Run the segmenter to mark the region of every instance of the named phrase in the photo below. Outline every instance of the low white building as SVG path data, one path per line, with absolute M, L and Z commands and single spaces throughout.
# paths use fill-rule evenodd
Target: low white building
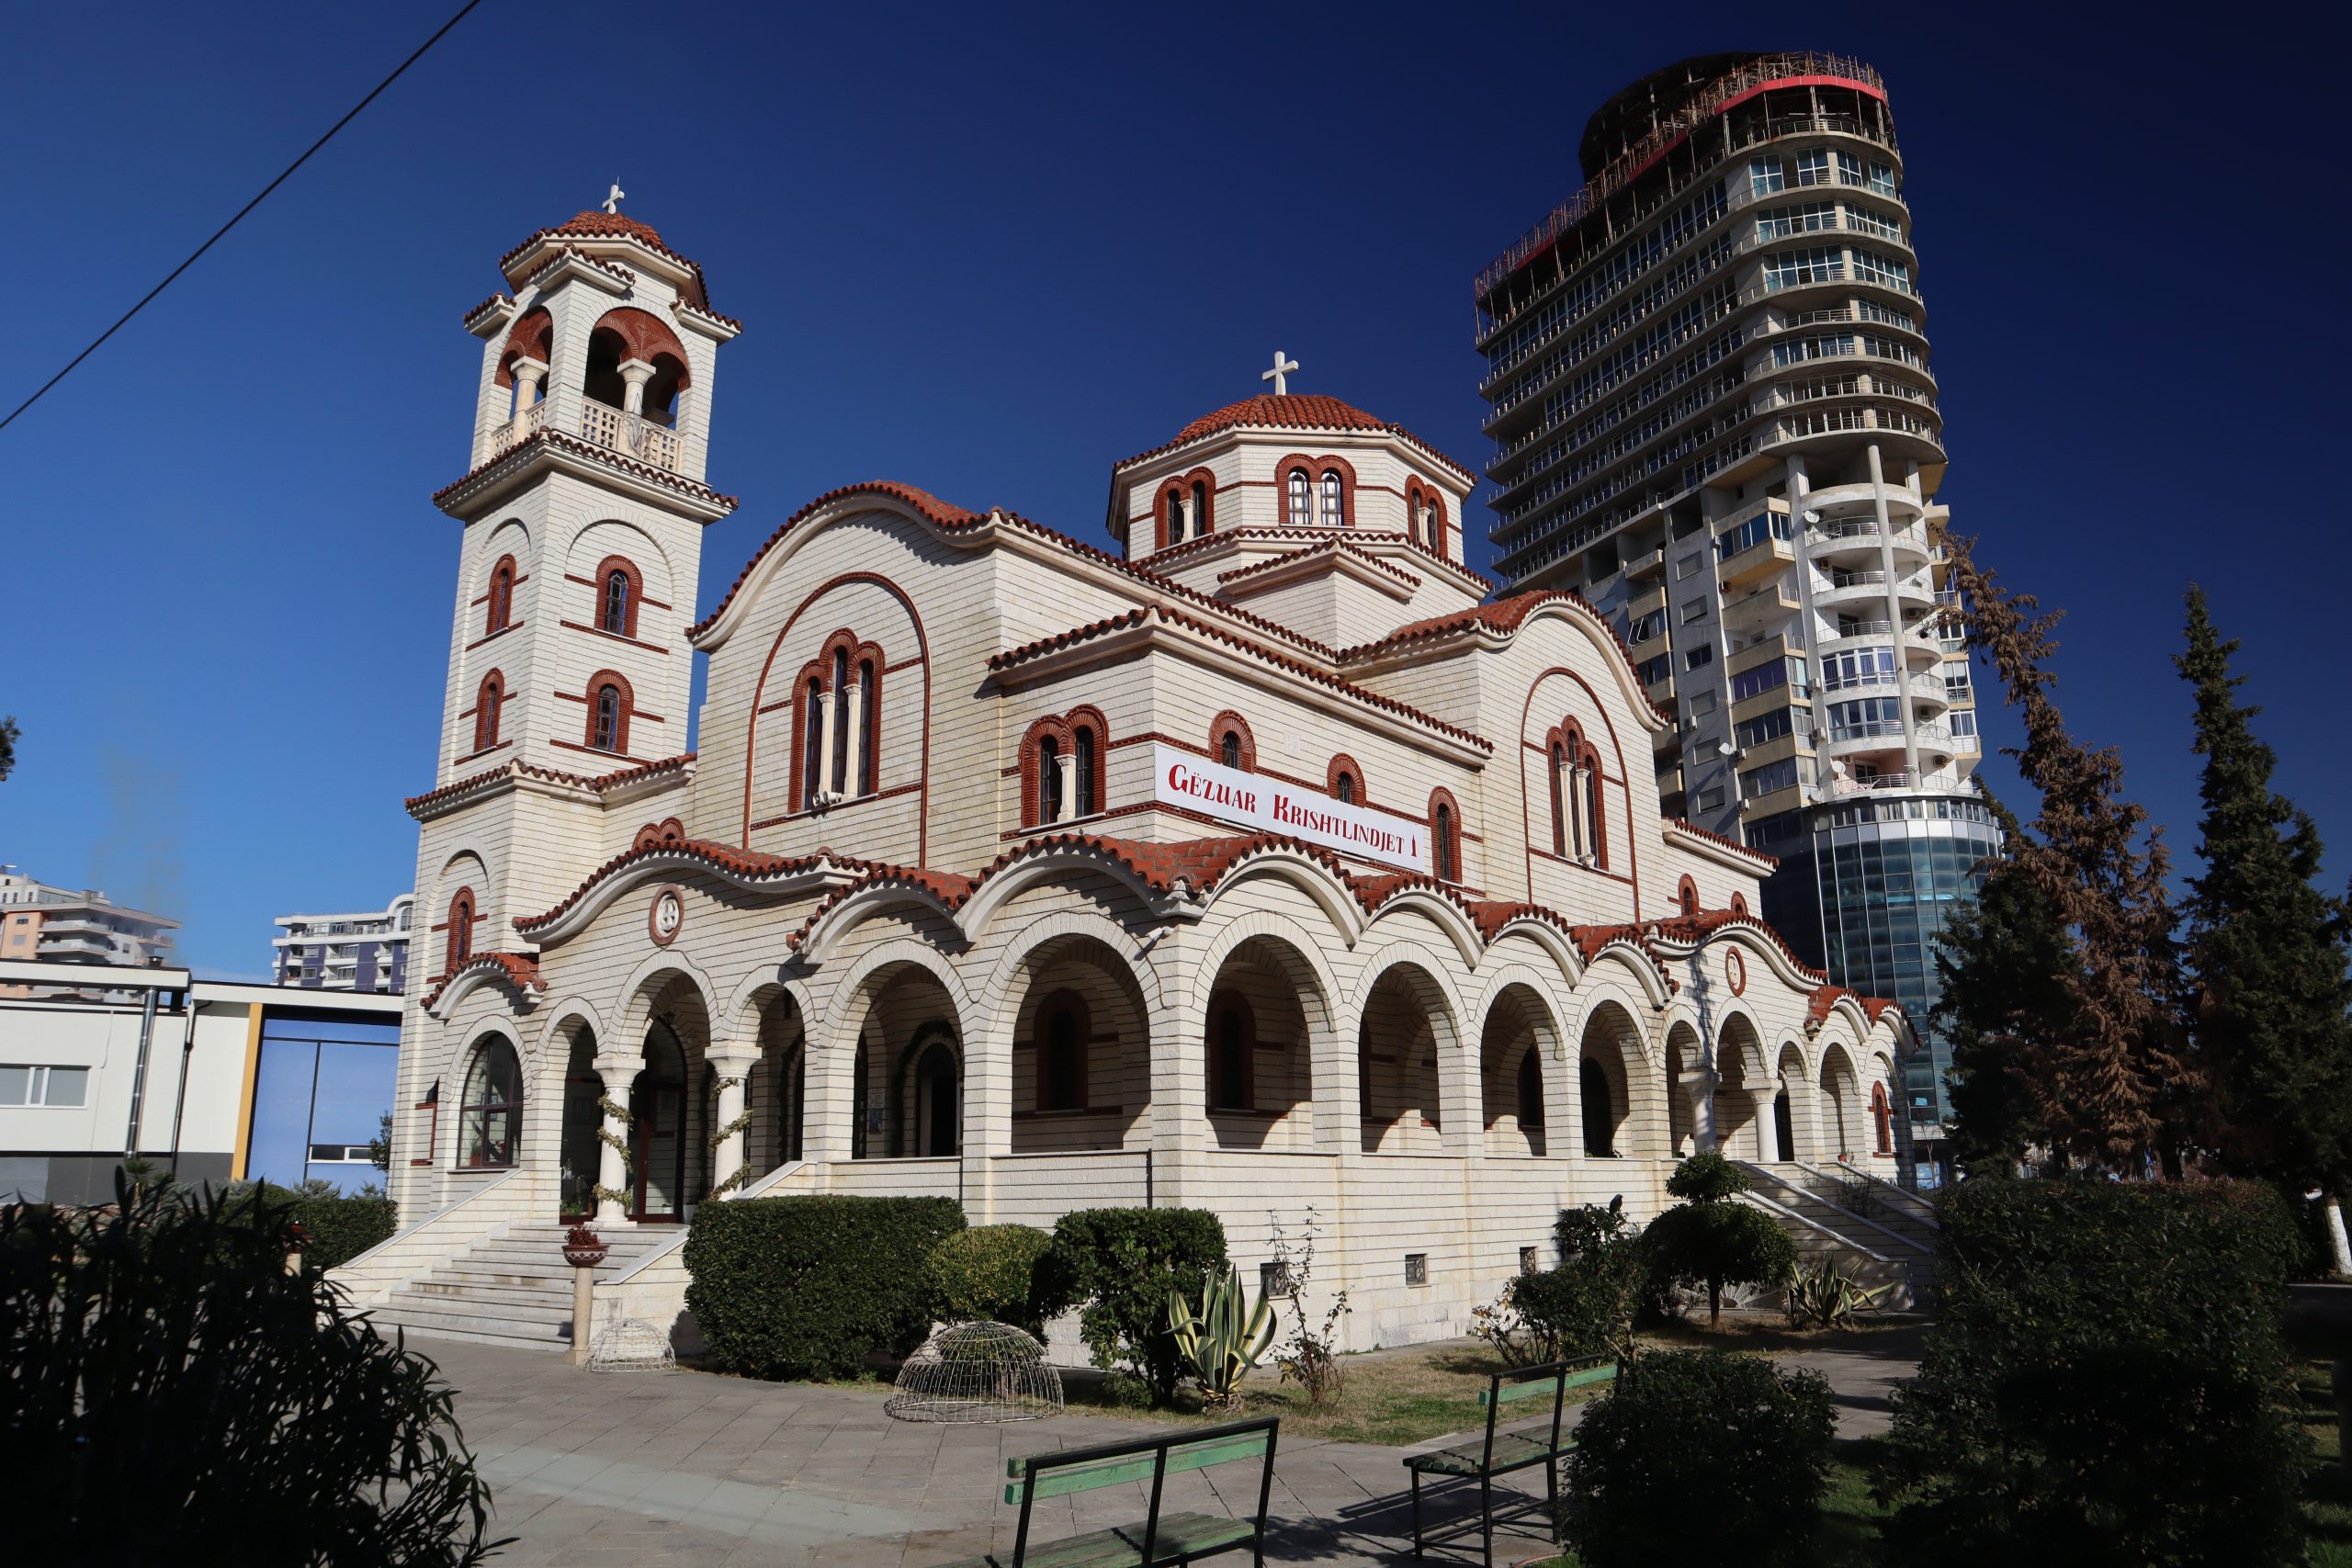
M 701 530 L 737 504 L 704 483 L 717 353 L 741 328 L 710 310 L 700 270 L 635 220 L 585 212 L 504 257 L 509 287 L 466 317 L 482 346 L 470 471 L 435 498 L 461 527 L 435 787 L 408 803 L 422 826 L 418 886 L 431 945 L 406 1010 L 392 1179 L 405 1213 L 433 1216 L 345 1274 L 384 1322 L 553 1346 L 570 1301 L 558 1279 L 538 1308 L 468 1287 L 469 1248 L 553 1259 L 560 1219 L 592 1215 L 628 1261 L 608 1287 L 635 1315 L 678 1314 L 684 1279 L 672 1245 L 696 1203 L 759 1191 L 954 1195 L 972 1221 L 1047 1224 L 1074 1207 L 1195 1204 L 1221 1215 L 1236 1261 L 1254 1269 L 1311 1204 L 1324 1225 L 1322 1286 L 1351 1292 L 1351 1346 L 1453 1336 L 1548 1237 L 1561 1206 L 1621 1197 L 1638 1219 L 1657 1211 L 1674 1159 L 1695 1148 L 1895 1170 L 1890 1085 L 1910 1033 L 1900 1010 L 1826 984 L 1752 913 L 1770 858 L 1661 814 L 1653 752 L 1674 739 L 1606 620 L 1568 592 L 1503 598 L 1460 560 L 1473 474 L 1397 426 L 1333 398 L 1273 389 L 1208 414 L 1111 471 L 1107 550 L 1002 510 L 957 507 L 905 483 L 861 483 L 819 497 L 779 526 L 707 617 L 694 617 Z M 698 756 L 683 749 L 695 659 L 708 661 Z
M 273 940 L 273 970 L 278 986 L 397 996 L 406 988 L 414 894 L 403 892 L 382 911 L 291 915 L 277 918 L 273 923 L 283 930 Z
M 104 1202 L 113 1199 L 115 1172 L 130 1153 L 190 1184 L 254 1178 L 289 1186 L 322 1178 L 348 1190 L 380 1179 L 367 1152 L 392 1100 L 401 1003 L 397 998 L 289 992 L 272 987 L 202 980 L 176 968 L 124 969 L 105 998 L 89 995 L 76 964 L 0 960 L 0 1201 Z

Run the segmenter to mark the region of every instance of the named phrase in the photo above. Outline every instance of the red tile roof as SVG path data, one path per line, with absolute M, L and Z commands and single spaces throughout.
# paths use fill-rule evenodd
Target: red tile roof
M 501 454 L 492 457 L 455 481 L 432 493 L 431 499 L 438 508 L 446 500 L 505 463 L 517 460 L 542 443 L 593 457 L 626 471 L 655 481 L 707 502 L 722 505 L 730 511 L 740 504 L 740 498 L 724 495 L 701 483 L 563 432 L 542 428 Z
M 502 273 L 532 246 L 546 239 L 559 237 L 582 237 L 598 239 L 624 238 L 637 241 L 691 271 L 692 276 L 687 291 L 688 302 L 706 310 L 709 309 L 706 285 L 699 265 L 668 247 L 651 226 L 632 218 L 591 209 L 559 225 L 537 231 L 502 257 L 499 264 Z
M 519 992 L 526 989 L 543 991 L 547 988 L 535 955 L 510 952 L 488 952 L 477 953 L 441 977 L 423 999 L 422 1005 L 429 1010 L 455 980 L 468 973 L 492 972 L 511 985 Z
M 1260 394 L 1215 411 L 1190 423 L 1169 443 L 1124 460 L 1114 470 L 1148 459 L 1199 439 L 1231 429 L 1254 428 L 1377 432 L 1396 435 L 1465 478 L 1475 480 L 1476 471 L 1451 457 L 1401 426 L 1381 419 L 1336 398 L 1316 394 Z
M 746 562 L 715 610 L 707 617 L 688 629 L 689 638 L 700 636 L 722 616 L 758 564 L 796 526 L 820 510 L 839 500 L 859 494 L 881 495 L 901 501 L 941 526 L 974 524 L 982 514 L 942 501 L 922 489 L 898 481 L 879 480 L 855 483 L 831 490 L 808 502 L 778 526 Z
M 1538 606 L 1554 602 L 1570 604 L 1583 611 L 1596 626 L 1606 630 L 1630 671 L 1634 671 L 1630 649 L 1613 625 L 1580 595 L 1566 591 L 1531 591 L 1478 604 L 1469 609 L 1409 623 L 1374 641 L 1340 650 L 1337 656 L 1341 665 L 1370 660 L 1413 646 L 1475 630 L 1485 630 L 1510 636 Z M 1672 721 L 1673 716 L 1647 697 L 1645 690 L 1643 701 L 1662 718 Z
M 1319 552 L 1336 555 L 1344 552 L 1414 588 L 1420 585 L 1421 578 L 1375 556 L 1364 549 L 1355 541 L 1343 536 L 1335 536 L 1274 556 L 1255 563 L 1220 572 L 1217 579 L 1221 582 L 1231 582 L 1302 560 Z
M 547 927 L 576 905 L 600 883 L 633 863 L 656 854 L 680 855 L 737 876 L 763 877 L 812 869 L 828 863 L 854 870 L 873 869 L 878 863 L 838 855 L 821 849 L 814 855 L 789 857 L 745 850 L 714 840 L 690 839 L 672 840 L 659 835 L 659 824 L 641 831 L 632 847 L 600 865 L 559 904 L 540 915 L 516 918 L 513 925 L 526 933 Z
M 523 776 L 600 791 L 664 772 L 678 771 L 695 760 L 697 752 L 690 751 L 637 765 L 593 777 L 513 761 L 405 800 L 403 808 L 413 814 L 420 809 L 505 775 Z
M 1903 1016 L 1903 1010 L 1899 1004 L 1885 998 L 1864 996 L 1847 987 L 1825 983 L 1815 989 L 1811 996 L 1805 1027 L 1809 1034 L 1816 1031 L 1826 1020 L 1839 999 L 1849 996 L 1861 1007 L 1872 1026 L 1890 1010 Z
M 1151 570 L 1159 571 L 1161 564 L 1221 545 L 1231 546 L 1242 540 L 1256 538 L 1291 538 L 1312 540 L 1328 536 L 1331 531 L 1309 526 L 1272 525 L 1250 525 L 1218 529 L 1148 555 Z M 1351 541 L 1359 544 L 1368 540 L 1403 544 L 1425 560 L 1475 581 L 1492 592 L 1498 585 L 1461 562 L 1431 552 L 1427 546 L 1401 531 L 1352 528 L 1346 533 Z
M 1492 752 L 1492 741 L 1401 701 L 1365 688 L 1245 637 L 1165 605 L 1145 605 L 989 656 L 989 668 L 999 671 L 1039 655 L 1158 618 L 1218 640 L 1297 675 L 1372 705 L 1396 714 Z
M 1681 818 L 1670 818 L 1672 825 L 1677 829 L 1725 846 L 1745 855 L 1763 862 L 1770 865 L 1777 865 L 1780 858 L 1766 852 L 1756 850 L 1724 835 L 1706 829 Z

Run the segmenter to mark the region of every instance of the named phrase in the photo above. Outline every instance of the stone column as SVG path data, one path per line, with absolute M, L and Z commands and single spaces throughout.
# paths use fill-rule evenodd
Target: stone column
M 543 381 L 549 369 L 546 362 L 526 357 L 513 361 L 510 369 L 515 390 L 514 417 L 520 420 L 540 400 Z
M 711 1129 L 713 1134 L 732 1125 L 745 1114 L 749 1077 L 761 1060 L 754 1045 L 741 1044 L 714 1049 L 707 1054 L 708 1063 L 718 1076 L 718 1126 Z M 736 1179 L 746 1168 L 748 1154 L 748 1127 L 725 1135 L 712 1152 L 712 1192 L 722 1199 L 741 1196 L 743 1182 Z
M 1013 1057 L 1012 1023 L 1009 1019 L 1001 1030 L 983 1034 L 977 1030 L 964 1041 L 963 1117 L 958 1154 L 963 1165 L 967 1211 L 976 1224 L 994 1224 L 996 1156 L 1011 1153 Z
M 625 382 L 623 412 L 633 416 L 642 416 L 645 389 L 655 373 L 655 368 L 650 362 L 630 358 L 620 363 L 617 368 Z
M 1784 1151 L 1779 1150 L 1774 1105 L 1778 1093 L 1777 1088 L 1768 1087 L 1745 1090 L 1750 1102 L 1752 1118 L 1756 1128 L 1757 1156 L 1761 1163 L 1771 1163 L 1788 1157 Z
M 1151 1100 L 1148 1126 L 1153 1207 L 1183 1205 L 1201 1178 L 1204 1153 L 1216 1145 L 1206 1110 L 1205 1017 L 1190 1006 L 1152 1005 L 1166 999 L 1147 997 L 1144 1019 L 1148 1033 L 1148 1064 Z
M 627 1203 L 608 1194 L 623 1192 L 630 1177 L 626 1156 L 610 1142 L 600 1139 L 599 1168 L 595 1224 L 618 1224 L 627 1222 Z M 644 1069 L 642 1055 L 598 1055 L 591 1063 L 604 1085 L 604 1098 L 614 1105 L 626 1107 L 637 1076 Z M 608 1138 L 628 1145 L 631 1130 L 627 1121 L 607 1111 L 602 1120 L 601 1132 Z
M 1077 763 L 1076 748 L 1074 742 L 1057 756 L 1057 768 L 1059 780 L 1059 808 L 1053 819 L 1057 822 L 1075 819 L 1077 805 Z
M 863 691 L 856 662 L 853 660 L 842 695 L 842 725 L 846 734 L 841 792 L 846 797 L 854 797 L 858 795 L 859 773 L 864 742 L 864 712 Z
M 1908 787 L 1917 788 L 1922 784 L 1917 720 L 1908 686 L 1908 644 L 1904 626 L 1892 540 L 1893 527 L 1880 445 L 1872 440 L 1866 448 L 1872 492 L 1884 592 L 1884 612 L 1890 622 L 1898 682 L 1898 710 L 1901 716 Z
M 1717 1077 L 1711 1070 L 1700 1068 L 1686 1071 L 1681 1076 L 1681 1088 L 1690 1104 L 1690 1124 L 1694 1150 L 1711 1150 L 1718 1147 L 1713 1104 Z

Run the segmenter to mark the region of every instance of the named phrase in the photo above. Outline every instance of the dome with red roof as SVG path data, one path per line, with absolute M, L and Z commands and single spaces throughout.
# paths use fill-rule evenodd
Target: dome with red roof
M 1374 431 L 1394 429 L 1388 423 L 1338 399 L 1321 394 L 1260 394 L 1219 409 L 1191 423 L 1175 438 L 1180 443 L 1237 426 L 1265 426 L 1282 428 L 1347 429 Z
M 590 209 L 582 212 L 556 228 L 553 231 L 560 233 L 605 235 L 635 238 L 666 250 L 657 231 L 650 225 L 627 216 L 600 209 Z

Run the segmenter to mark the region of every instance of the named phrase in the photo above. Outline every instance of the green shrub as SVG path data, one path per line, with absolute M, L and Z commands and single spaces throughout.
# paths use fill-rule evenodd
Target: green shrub
M 1562 1210 L 1554 1229 L 1561 1258 L 1555 1269 L 1521 1274 L 1506 1286 L 1503 1300 L 1480 1314 L 1493 1329 L 1481 1331 L 1508 1359 L 1527 1363 L 1611 1351 L 1623 1353 L 1629 1345 L 1634 1297 L 1641 1274 L 1641 1250 L 1619 1207 L 1589 1206 Z
M 431 1361 L 382 1337 L 312 1269 L 285 1270 L 289 1207 L 272 1196 L 242 1201 L 123 1182 L 114 1207 L 65 1211 L 40 1204 L 0 1205 L 0 1466 L 19 1492 L 9 1516 L 10 1561 L 27 1563 L 234 1563 L 277 1568 L 320 1563 L 467 1564 L 503 1543 L 483 1540 L 490 1497 L 454 1421 L 451 1393 Z
M 1724 1200 L 1685 1203 L 1660 1213 L 1641 1235 L 1653 1295 L 1668 1285 L 1706 1285 L 1711 1322 L 1719 1322 L 1722 1287 L 1726 1283 L 1749 1283 L 1770 1288 L 1784 1284 L 1794 1273 L 1797 1255 L 1793 1242 L 1770 1215 L 1750 1205 Z
M 1900 1506 L 1894 1532 L 1922 1564 L 2063 1562 L 2074 1564 L 2267 1564 L 2301 1562 L 2296 1506 L 2305 1447 L 2280 1407 L 2289 1366 L 2278 1321 L 2299 1247 L 2275 1192 L 2256 1183 L 2167 1184 L 2073 1179 L 1963 1183 L 1939 1200 L 1939 1318 L 1926 1340 L 1919 1376 L 1897 1395 L 1885 1494 Z
M 1667 1351 L 1643 1355 L 1584 1416 L 1566 1467 L 1570 1498 L 1566 1532 L 1588 1568 L 1717 1561 L 1780 1564 L 1801 1561 L 1811 1544 L 1829 1466 L 1834 1417 L 1828 1383 L 1819 1374 L 1799 1369 L 1782 1372 L 1763 1358 L 1714 1351 Z
M 1715 1150 L 1702 1150 L 1681 1160 L 1668 1179 L 1667 1188 L 1669 1194 L 1693 1203 L 1719 1202 L 1748 1190 L 1751 1184 L 1744 1170 Z
M 390 1237 L 397 1230 L 397 1205 L 373 1184 L 348 1195 L 330 1182 L 313 1178 L 291 1188 L 266 1181 L 235 1181 L 218 1189 L 226 1216 L 243 1217 L 258 1198 L 303 1227 L 307 1235 L 302 1250 L 304 1264 L 322 1270 L 339 1267 Z M 174 1190 L 185 1198 L 194 1200 L 197 1189 L 181 1185 Z
M 1096 1367 L 1125 1369 L 1147 1383 L 1159 1404 L 1173 1396 L 1181 1373 L 1182 1359 L 1166 1324 L 1170 1292 L 1197 1299 L 1209 1275 L 1227 1267 L 1226 1238 L 1216 1215 L 1202 1210 L 1116 1208 L 1074 1212 L 1058 1221 L 1042 1268 L 1040 1301 L 1047 1314 L 1082 1304 L 1080 1332 Z
M 944 1324 L 993 1320 L 1021 1327 L 1043 1340 L 1047 1313 L 1043 1310 L 1036 1269 L 1052 1242 L 1049 1234 L 1023 1224 L 978 1226 L 953 1233 L 943 1238 L 932 1251 L 933 1316 Z
M 869 1354 L 908 1355 L 921 1344 L 930 1326 L 933 1289 L 928 1262 L 940 1240 L 965 1226 L 961 1206 L 953 1199 L 808 1195 L 703 1203 L 696 1208 L 683 1258 L 691 1276 L 685 1300 L 713 1356 L 729 1371 L 769 1379 L 846 1377 L 857 1373 Z

